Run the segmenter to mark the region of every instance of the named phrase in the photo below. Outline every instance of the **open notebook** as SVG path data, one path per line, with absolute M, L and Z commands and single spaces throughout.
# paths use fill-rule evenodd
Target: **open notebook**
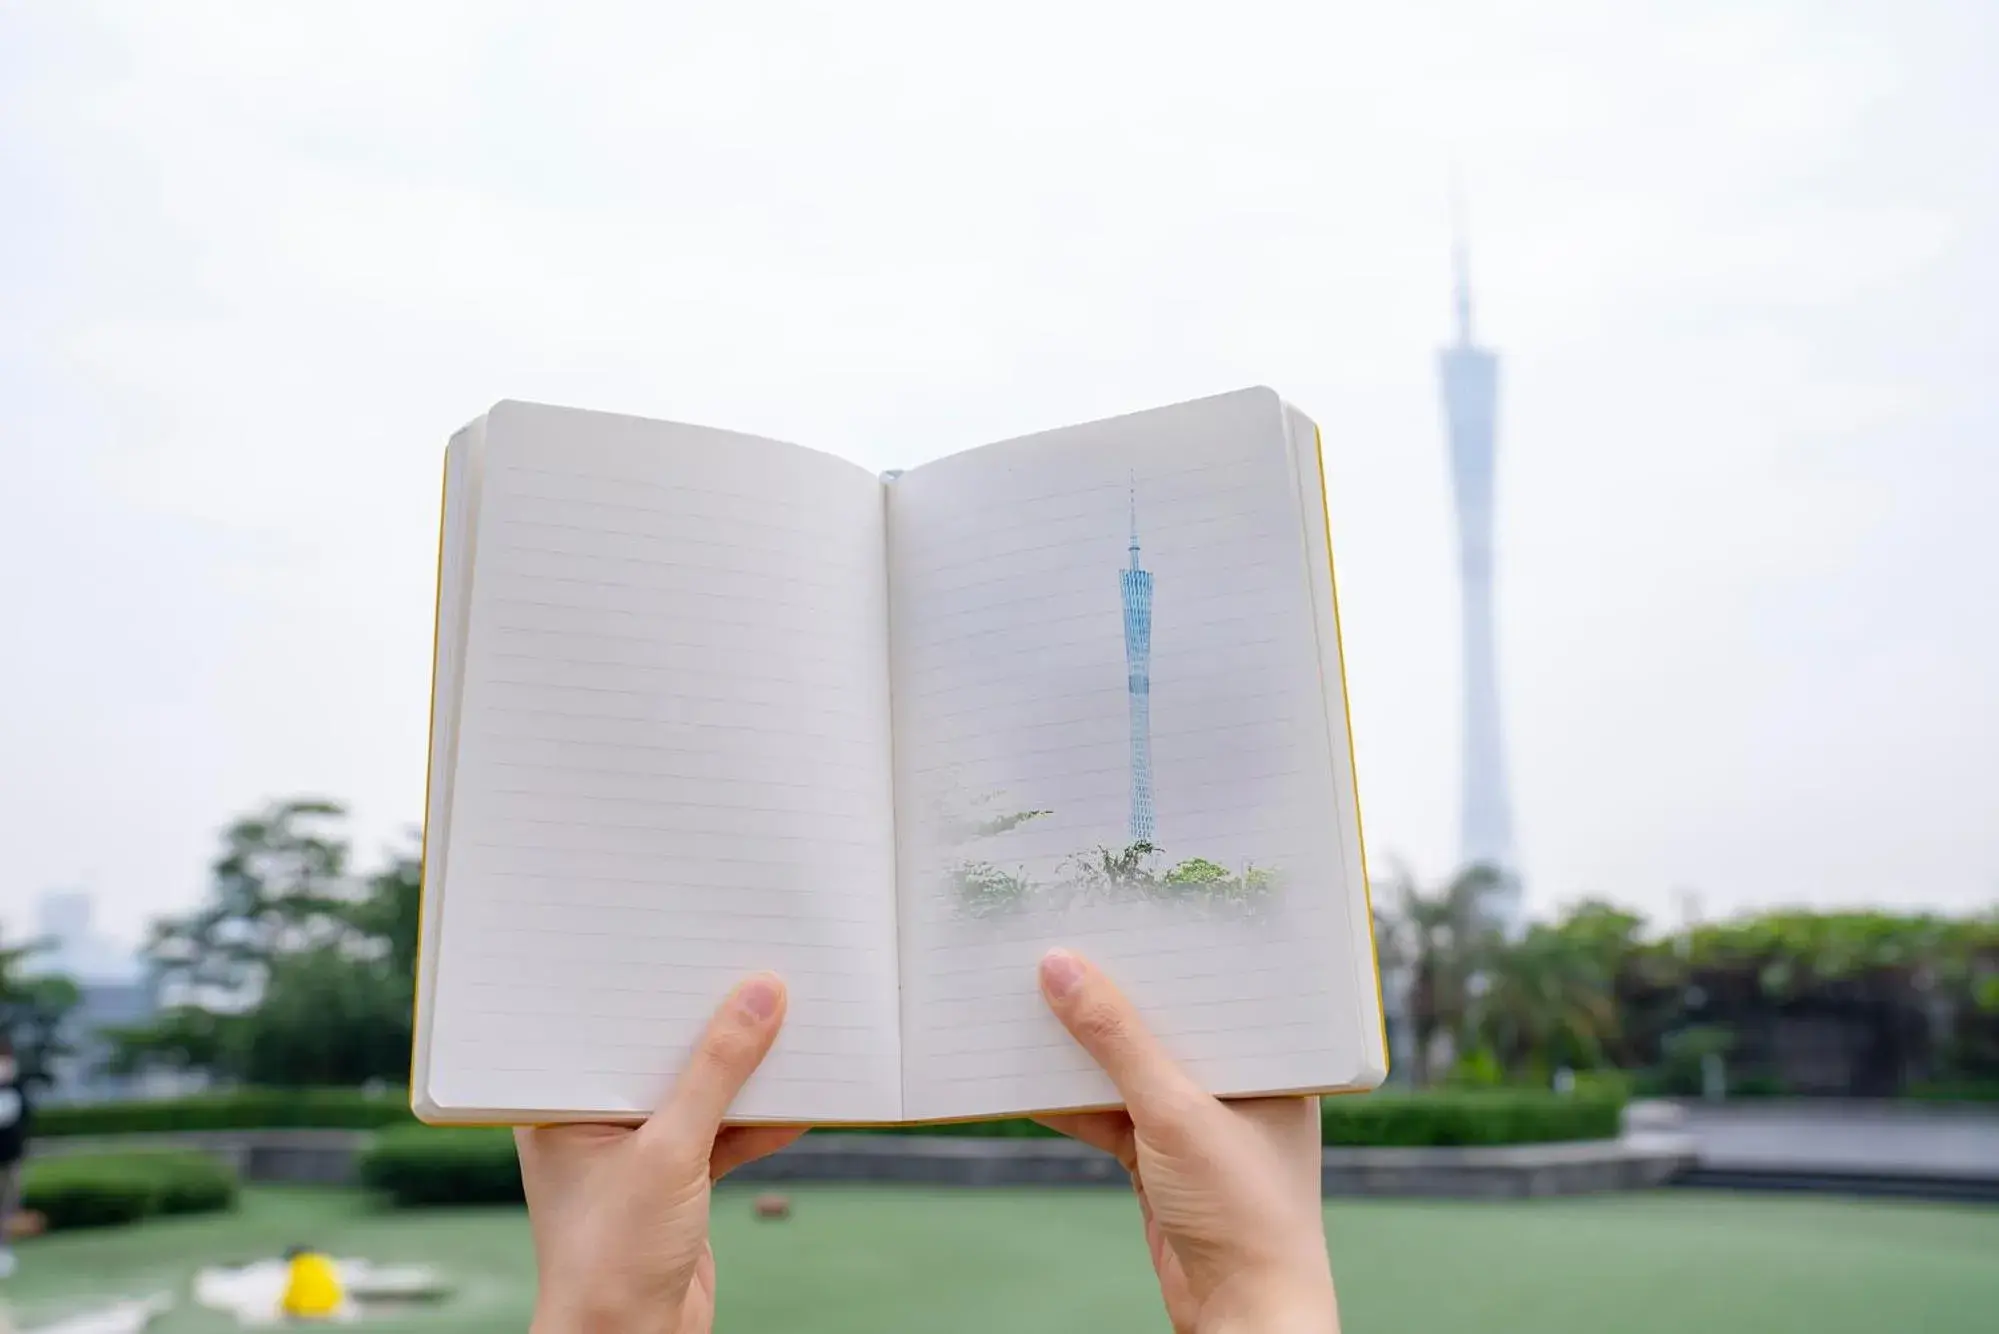
M 1206 1087 L 1221 1095 L 1372 1088 L 1387 1064 L 1352 767 L 1318 431 L 1270 390 L 1255 389 L 987 446 L 883 478 L 825 453 L 719 430 L 521 403 L 501 402 L 447 448 L 413 1088 L 415 1110 L 433 1123 L 636 1118 L 654 1105 L 713 1006 L 747 972 L 771 968 L 789 981 L 790 1015 L 775 1049 L 734 1107 L 731 1119 L 866 1123 L 971 1118 L 1114 1104 L 1117 1094 L 1047 1013 L 1036 989 L 1036 960 L 1057 943 L 1088 953 L 1122 984 L 1169 1047 Z

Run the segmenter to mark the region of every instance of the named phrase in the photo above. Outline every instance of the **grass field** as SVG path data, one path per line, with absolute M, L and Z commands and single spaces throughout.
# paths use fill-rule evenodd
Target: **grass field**
M 1877 1334 L 1887 1328 L 1939 1334 L 1994 1330 L 1999 1304 L 1999 1209 L 1666 1192 L 1652 1195 L 1503 1203 L 1332 1202 L 1326 1213 L 1348 1334 L 1456 1330 L 1493 1334 L 1686 1334 Z M 721 1326 L 732 1334 L 791 1332 L 1159 1330 L 1162 1326 L 1128 1196 L 1116 1191 L 923 1192 L 867 1188 L 798 1190 L 790 1222 L 755 1222 L 746 1191 L 720 1197 L 715 1232 L 723 1292 Z M 441 1264 L 462 1283 L 458 1298 L 431 1314 L 367 1325 L 382 1334 L 466 1334 L 525 1328 L 532 1295 L 531 1259 L 523 1214 L 506 1210 L 390 1214 L 347 1192 L 252 1191 L 239 1214 L 45 1238 L 22 1247 L 20 1273 L 0 1289 L 17 1328 L 70 1312 L 87 1296 L 182 1290 L 197 1263 L 258 1258 L 299 1240 L 374 1259 L 421 1259 Z M 184 1307 L 154 1327 L 161 1334 L 195 1334 L 233 1326 Z

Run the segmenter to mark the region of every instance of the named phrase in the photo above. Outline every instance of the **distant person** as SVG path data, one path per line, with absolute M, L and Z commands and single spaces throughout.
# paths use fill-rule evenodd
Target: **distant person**
M 21 1203 L 22 1177 L 33 1110 L 11 1037 L 0 1033 L 0 1279 L 14 1273 L 17 1262 L 11 1246 L 12 1223 Z
M 1117 1085 L 1129 1111 L 1048 1117 L 1049 1127 L 1114 1154 L 1132 1175 L 1148 1249 L 1175 1334 L 1336 1334 L 1338 1322 L 1319 1195 L 1320 1131 L 1315 1098 L 1281 1098 L 1224 1103 L 1206 1094 L 1166 1056 L 1119 990 L 1087 961 L 1057 950 L 1041 962 L 1040 987 L 1054 1013 Z M 765 974 L 742 982 L 719 1010 L 673 1090 L 644 1126 L 575 1125 L 524 1129 L 516 1132 L 540 1278 L 534 1330 L 653 1331 L 704 1334 L 713 1327 L 717 1276 L 708 1238 L 711 1181 L 796 1140 L 802 1128 L 720 1126 L 727 1108 L 773 1044 L 786 1008 L 783 982 Z

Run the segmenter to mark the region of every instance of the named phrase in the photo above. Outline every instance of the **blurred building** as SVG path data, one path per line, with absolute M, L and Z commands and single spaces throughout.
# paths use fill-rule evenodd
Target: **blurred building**
M 48 942 L 51 948 L 34 961 L 40 973 L 67 976 L 79 986 L 81 1001 L 66 1017 L 58 1036 L 71 1051 L 50 1064 L 50 1083 L 43 1096 L 50 1101 L 92 1101 L 141 1096 L 158 1096 L 175 1090 L 154 1077 L 112 1077 L 101 1072 L 109 1051 L 105 1031 L 144 1024 L 158 1012 L 155 992 L 134 952 L 95 930 L 94 903 L 87 891 L 55 891 L 43 895 L 38 906 L 36 936 Z
M 95 902 L 88 892 L 68 890 L 44 893 L 38 903 L 35 935 L 49 946 L 36 960 L 40 971 L 68 976 L 81 984 L 126 985 L 139 983 L 143 970 L 134 952 L 95 930 Z

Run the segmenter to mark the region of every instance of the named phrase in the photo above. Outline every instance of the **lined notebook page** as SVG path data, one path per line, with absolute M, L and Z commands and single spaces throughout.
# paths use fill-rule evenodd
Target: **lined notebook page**
M 1173 1052 L 1214 1092 L 1247 1093 L 1344 1084 L 1359 1074 L 1353 932 L 1299 497 L 1279 399 L 1256 390 L 991 447 L 910 471 L 893 484 L 890 507 L 906 1111 L 913 1118 L 965 1116 L 1116 1102 L 1115 1091 L 1048 1014 L 1035 989 L 1036 961 L 1060 943 L 1090 953 L 1124 986 Z
M 654 1104 L 715 1004 L 744 973 L 773 968 L 791 985 L 790 1015 L 775 1051 L 732 1110 L 742 1118 L 878 1119 L 900 1114 L 882 493 L 878 478 L 827 455 L 721 431 L 506 403 L 488 415 L 443 884 L 438 912 L 428 1094 L 445 1108 L 602 1115 L 642 1113 Z
M 429 891 L 445 882 L 451 788 L 456 754 L 457 703 L 462 687 L 462 658 L 469 601 L 469 563 L 475 549 L 485 422 L 483 417 L 455 434 L 448 446 L 441 523 L 426 798 L 422 850 L 419 940 L 434 939 L 441 895 Z M 435 950 L 420 948 L 417 963 L 417 1013 L 412 1054 L 412 1083 L 421 1093 L 430 1064 L 431 1032 L 427 1021 L 435 975 Z
M 1345 669 L 1330 528 L 1330 509 L 1320 431 L 1302 412 L 1286 404 L 1286 429 L 1301 500 L 1301 514 L 1309 576 L 1337 808 L 1328 814 L 1339 826 L 1348 934 L 1357 943 L 1351 957 L 1358 1007 L 1355 1018 L 1365 1068 L 1356 1083 L 1371 1088 L 1387 1076 L 1389 1055 L 1378 963 L 1372 932 L 1372 910 L 1364 852 Z

